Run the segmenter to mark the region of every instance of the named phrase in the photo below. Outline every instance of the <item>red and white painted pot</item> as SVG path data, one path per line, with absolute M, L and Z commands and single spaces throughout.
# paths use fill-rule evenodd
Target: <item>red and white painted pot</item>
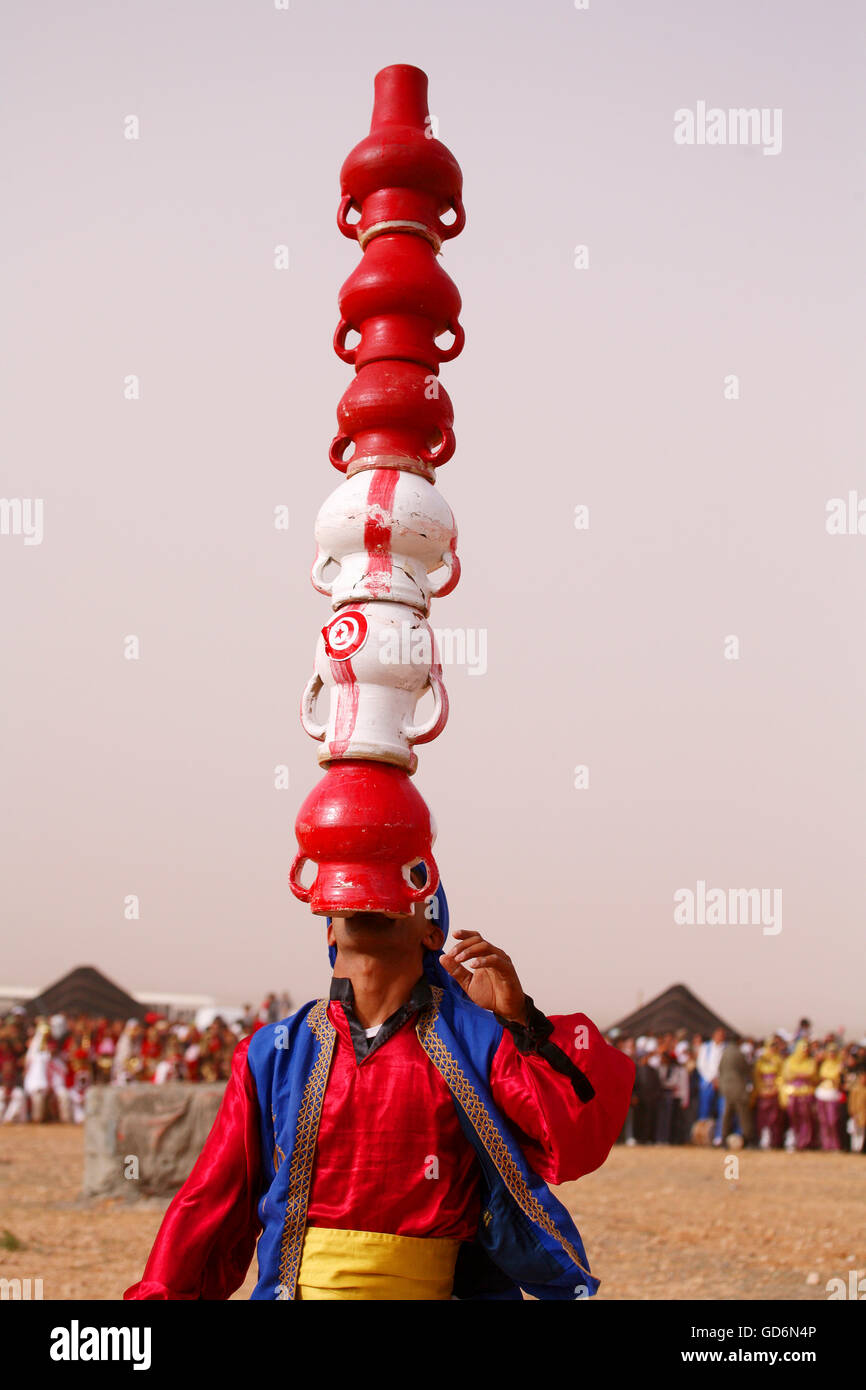
M 408 915 L 415 902 L 437 891 L 439 874 L 431 849 L 437 832 L 431 812 L 404 770 L 385 764 L 347 761 L 332 764 L 302 804 L 295 824 L 298 851 L 289 874 L 290 887 L 297 898 L 309 904 L 314 914 L 340 916 L 355 912 L 379 912 L 395 916 Z M 410 881 L 410 869 L 419 862 L 426 866 L 427 880 L 421 889 Z M 306 860 L 317 864 L 316 878 L 308 888 L 300 877 Z
M 357 239 L 363 257 L 343 286 L 335 350 L 355 371 L 339 404 L 330 461 L 346 479 L 319 512 L 314 583 L 336 610 L 319 639 L 315 671 L 301 701 L 303 726 L 320 744 L 319 759 L 327 769 L 302 806 L 296 824 L 298 851 L 289 876 L 293 893 L 321 916 L 373 911 L 401 917 L 437 889 L 438 872 L 431 850 L 436 831 L 429 810 L 410 780 L 417 763 L 413 745 L 433 739 L 446 723 L 448 705 L 432 631 L 425 620 L 432 596 L 450 593 L 459 577 L 454 516 L 433 487 L 437 470 L 455 450 L 452 404 L 439 378 L 440 364 L 457 356 L 463 344 L 459 292 L 436 258 L 443 241 L 459 234 L 465 222 L 460 168 L 450 152 L 433 137 L 425 74 L 408 65 L 394 65 L 377 74 L 371 134 L 357 145 L 342 167 L 339 224 L 344 235 Z M 426 723 L 415 722 L 417 702 L 427 688 L 433 692 L 434 710 Z M 419 889 L 408 878 L 413 864 L 424 862 L 428 881 Z M 316 719 L 317 696 L 328 688 L 328 714 L 324 724 Z M 308 888 L 300 878 L 305 861 L 317 864 L 316 879 Z M 446 331 L 454 335 L 450 347 L 440 345 Z
M 448 595 L 456 586 L 461 571 L 455 549 L 457 534 L 453 513 L 437 488 L 418 475 L 392 469 L 360 471 L 336 488 L 320 509 L 315 529 L 318 550 L 311 577 L 315 589 L 331 598 L 334 609 L 345 604 L 383 599 L 409 605 L 427 613 L 431 597 Z M 341 567 L 333 580 L 324 577 L 324 570 L 334 561 Z
M 323 743 L 318 755 L 321 764 L 342 759 L 364 759 L 392 763 L 414 773 L 417 764 L 412 745 L 431 741 L 444 729 L 448 713 L 448 702 L 431 627 L 415 609 L 398 603 L 369 603 L 342 608 L 321 632 L 316 655 L 316 669 L 305 689 L 301 704 L 301 720 L 307 734 Z M 423 724 L 415 723 L 415 708 L 420 697 L 429 687 L 433 694 L 433 712 Z M 329 689 L 329 709 L 326 723 L 318 722 L 315 711 L 317 699 L 324 688 Z

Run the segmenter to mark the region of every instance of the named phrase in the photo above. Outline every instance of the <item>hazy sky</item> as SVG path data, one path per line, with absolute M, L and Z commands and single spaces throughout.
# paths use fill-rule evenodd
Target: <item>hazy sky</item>
M 393 61 L 426 69 L 440 136 L 463 166 L 468 226 L 443 257 L 464 298 L 465 353 L 441 373 L 455 406 L 457 450 L 438 481 L 459 522 L 463 581 L 432 613 L 433 625 L 486 634 L 487 673 L 446 669 L 452 715 L 441 738 L 420 750 L 417 783 L 438 820 L 437 855 L 457 926 L 475 925 L 512 954 L 527 989 L 547 1012 L 582 1008 L 604 1025 L 680 979 L 744 1031 L 792 1025 L 804 1010 L 821 1026 L 866 1030 L 863 958 L 866 535 L 828 535 L 827 501 L 866 493 L 863 441 L 863 9 L 852 1 L 730 0 L 725 6 L 628 0 L 416 4 L 194 0 L 40 6 L 9 0 L 4 11 L 4 457 L 0 496 L 43 500 L 43 542 L 27 546 L 10 510 L 0 539 L 3 603 L 2 983 L 43 986 L 76 964 L 95 964 L 127 988 L 204 992 L 237 1004 L 286 987 L 297 1003 L 327 988 L 323 927 L 288 891 L 295 811 L 319 773 L 296 711 L 329 605 L 309 584 L 315 512 L 340 479 L 327 460 L 336 404 L 351 375 L 331 350 L 339 287 L 360 254 L 335 228 L 340 162 L 368 128 L 375 71 Z M 707 888 L 782 890 L 782 929 L 675 922 L 674 893 Z M 675 144 L 675 111 L 762 109 L 782 144 Z M 274 270 L 274 246 L 286 243 L 290 270 Z M 290 790 L 274 790 L 278 764 L 290 767 Z M 128 375 L 140 377 L 140 400 L 123 398 Z M 278 505 L 290 506 L 289 531 L 273 527 Z M 140 897 L 140 920 L 124 919 L 129 894 Z M 140 639 L 140 660 L 124 659 L 127 636 Z M 574 528 L 576 506 L 589 508 L 589 530 Z

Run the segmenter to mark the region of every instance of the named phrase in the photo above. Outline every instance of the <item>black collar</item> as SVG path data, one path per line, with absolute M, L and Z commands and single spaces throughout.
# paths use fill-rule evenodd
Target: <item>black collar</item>
M 348 1022 L 356 1059 L 359 1064 L 390 1039 L 407 1020 L 432 1002 L 432 991 L 426 977 L 422 975 L 414 986 L 406 1002 L 384 1021 L 375 1035 L 369 1039 L 355 1011 L 353 985 L 348 977 L 332 977 L 329 998 L 341 1004 Z

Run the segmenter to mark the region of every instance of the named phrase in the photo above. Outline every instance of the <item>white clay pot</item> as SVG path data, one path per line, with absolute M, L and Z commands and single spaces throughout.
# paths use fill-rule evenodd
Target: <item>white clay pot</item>
M 436 487 L 416 474 L 392 468 L 363 470 L 340 484 L 322 505 L 316 523 L 317 554 L 311 576 L 315 589 L 329 597 L 335 609 L 348 603 L 382 600 L 408 604 L 426 614 L 432 596 L 445 596 L 457 586 L 461 568 L 455 552 L 457 533 L 452 511 Z M 340 565 L 338 574 L 326 580 L 323 572 L 332 561 Z M 435 580 L 429 576 L 441 569 Z
M 418 764 L 412 745 L 433 740 L 446 725 L 448 702 L 431 627 L 414 608 L 393 602 L 372 602 L 341 608 L 321 632 L 317 647 L 315 671 L 304 691 L 300 717 L 307 734 L 323 743 L 318 755 L 320 764 L 347 758 L 389 762 L 413 772 Z M 424 724 L 415 723 L 416 703 L 428 687 L 432 689 L 435 707 Z M 325 687 L 329 693 L 328 715 L 324 724 L 316 716 L 317 699 Z

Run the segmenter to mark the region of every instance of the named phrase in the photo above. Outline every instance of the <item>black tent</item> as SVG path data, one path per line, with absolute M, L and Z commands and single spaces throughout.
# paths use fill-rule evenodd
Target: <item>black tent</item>
M 638 1037 L 642 1035 L 658 1037 L 661 1033 L 674 1032 L 680 1028 L 686 1028 L 690 1034 L 698 1033 L 707 1038 L 719 1027 L 725 1028 L 730 1035 L 737 1035 L 738 1031 L 712 1011 L 684 984 L 675 984 L 619 1021 L 614 1025 L 622 1035 Z
M 86 1014 L 111 1020 L 143 1017 L 144 1009 L 135 999 L 93 967 L 83 966 L 74 969 L 27 1003 L 26 1012 L 29 1016 L 62 1013 L 67 1015 Z

